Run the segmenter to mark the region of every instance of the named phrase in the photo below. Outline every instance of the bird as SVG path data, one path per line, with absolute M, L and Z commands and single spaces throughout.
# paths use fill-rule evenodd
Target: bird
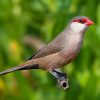
M 7 74 L 11 72 L 22 70 L 39 69 L 41 69 L 47 71 L 53 75 L 54 77 L 58 79 L 59 86 L 61 86 L 65 89 L 69 88 L 67 75 L 61 71 L 61 68 L 70 63 L 76 58 L 79 53 L 83 43 L 84 35 L 84 34 L 90 25 L 94 24 L 92 20 L 89 18 L 85 16 L 77 16 L 73 18 L 72 18 L 67 25 L 66 25 L 64 30 L 49 43 L 43 47 L 35 53 L 24 63 L 18 66 L 14 67 L 11 68 L 4 71 L 0 72 L 0 76 Z

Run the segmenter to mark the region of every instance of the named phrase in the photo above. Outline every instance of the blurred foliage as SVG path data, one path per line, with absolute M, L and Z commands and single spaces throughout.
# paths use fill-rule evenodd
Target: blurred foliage
M 75 61 L 63 69 L 68 73 L 70 81 L 70 88 L 68 91 L 64 91 L 61 89 L 56 88 L 56 84 L 55 80 L 52 75 L 46 72 L 39 70 L 33 70 L 29 72 L 31 73 L 23 72 L 18 72 L 12 73 L 2 77 L 0 77 L 0 100 L 100 100 L 100 1 L 98 0 L 0 0 L 0 71 L 17 65 L 25 61 L 35 51 L 35 49 L 25 45 L 23 42 L 23 37 L 28 34 L 35 35 L 39 38 L 46 43 L 47 43 L 53 39 L 57 34 L 63 30 L 70 18 L 71 18 L 78 15 L 82 15 L 87 16 L 93 20 L 95 24 L 89 28 L 85 35 L 84 43 L 81 52 Z

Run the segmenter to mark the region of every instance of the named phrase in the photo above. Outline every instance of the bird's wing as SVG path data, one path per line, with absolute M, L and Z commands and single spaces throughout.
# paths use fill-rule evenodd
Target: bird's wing
M 61 49 L 60 48 L 50 47 L 46 46 L 42 48 L 33 54 L 28 60 L 29 60 L 42 57 L 55 53 L 60 51 Z
M 46 46 L 45 46 L 32 55 L 28 60 L 29 60 L 42 57 L 52 54 L 56 53 L 62 50 L 63 48 L 64 41 L 65 37 L 64 34 L 59 34 L 55 39 Z

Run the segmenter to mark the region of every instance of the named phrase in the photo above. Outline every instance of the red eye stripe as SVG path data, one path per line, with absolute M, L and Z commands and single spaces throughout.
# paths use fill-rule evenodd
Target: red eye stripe
M 86 25 L 86 26 L 90 26 L 90 25 L 94 24 L 93 21 L 86 17 L 78 17 L 77 19 L 77 17 L 73 19 L 72 18 L 71 22 L 75 22 Z
M 74 20 L 71 22 L 75 22 L 84 23 L 89 19 L 85 18 L 79 18 Z

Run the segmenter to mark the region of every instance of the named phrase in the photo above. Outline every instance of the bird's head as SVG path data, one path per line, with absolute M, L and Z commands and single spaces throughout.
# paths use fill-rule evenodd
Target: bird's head
M 74 31 L 75 32 L 82 32 L 83 31 L 84 32 L 87 28 L 93 24 L 93 23 L 88 17 L 82 16 L 77 16 L 79 17 L 75 17 L 70 21 L 69 25 L 70 29 Z

